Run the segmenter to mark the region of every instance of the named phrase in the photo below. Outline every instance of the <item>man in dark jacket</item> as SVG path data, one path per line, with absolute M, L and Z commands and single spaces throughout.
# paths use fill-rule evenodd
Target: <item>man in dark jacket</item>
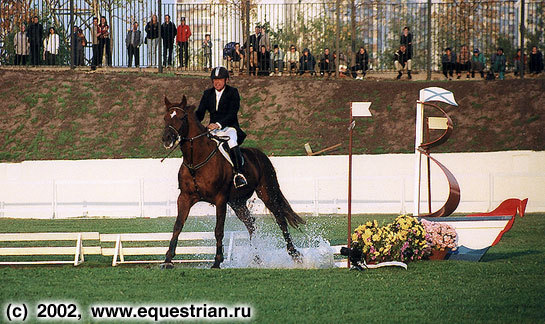
M 174 41 L 177 35 L 177 29 L 174 23 L 170 22 L 170 16 L 165 14 L 165 21 L 161 27 L 161 37 L 163 41 L 163 66 L 169 65 L 170 67 L 172 64 L 172 56 Z M 167 58 L 167 50 L 168 52 L 168 61 Z
M 234 184 L 236 188 L 244 186 L 247 182 L 242 172 L 242 155 L 239 146 L 243 142 L 246 135 L 241 129 L 238 120 L 237 114 L 240 107 L 240 97 L 237 89 L 226 84 L 229 78 L 229 74 L 226 68 L 222 67 L 217 67 L 212 70 L 211 77 L 213 83 L 213 87 L 205 90 L 196 113 L 197 118 L 202 121 L 207 110 L 210 115 L 210 122 L 207 127 L 215 135 L 229 137 L 228 144 L 230 148 L 230 156 L 234 166 Z
M 32 22 L 28 28 L 27 35 L 29 39 L 30 47 L 31 60 L 31 64 L 35 66 L 40 64 L 40 58 L 41 54 L 40 47 L 42 46 L 43 36 L 43 26 L 38 21 L 38 17 L 34 16 Z
M 408 79 L 412 79 L 411 72 L 411 62 L 412 60 L 408 58 L 406 46 L 402 44 L 399 50 L 395 52 L 394 57 L 394 65 L 396 69 L 398 72 L 397 79 L 400 79 L 402 75 L 402 71 L 407 68 L 407 73 Z
M 131 67 L 132 63 L 132 59 L 134 56 L 135 67 L 139 68 L 139 48 L 142 43 L 142 34 L 138 27 L 138 23 L 134 21 L 132 29 L 128 31 L 125 41 L 128 53 L 128 67 Z

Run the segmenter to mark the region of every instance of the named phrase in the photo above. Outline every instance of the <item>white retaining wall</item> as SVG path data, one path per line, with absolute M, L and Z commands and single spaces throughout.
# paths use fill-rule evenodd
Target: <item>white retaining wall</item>
M 176 177 L 182 159 L 169 159 L 162 163 L 157 159 L 125 159 L 119 160 L 41 161 L 0 164 L 0 217 L 59 218 L 89 216 L 128 217 L 176 216 L 176 200 L 178 193 Z M 434 154 L 436 158 L 451 170 L 461 186 L 461 202 L 456 212 L 482 212 L 491 210 L 506 198 L 529 198 L 527 212 L 545 211 L 545 152 L 519 151 L 507 152 Z M 316 214 L 347 214 L 347 180 L 348 156 L 314 156 L 310 157 L 272 157 L 283 192 L 297 212 Z M 359 155 L 353 157 L 353 213 L 412 213 L 413 181 L 413 154 L 387 154 L 383 155 Z M 432 165 L 432 204 L 434 210 L 440 208 L 449 192 L 446 180 L 438 168 Z M 199 203 L 191 210 L 191 215 L 214 215 L 214 208 L 206 203 Z M 255 200 L 250 203 L 253 212 L 259 214 L 268 213 L 261 201 Z M 423 177 L 421 211 L 427 211 L 425 171 Z

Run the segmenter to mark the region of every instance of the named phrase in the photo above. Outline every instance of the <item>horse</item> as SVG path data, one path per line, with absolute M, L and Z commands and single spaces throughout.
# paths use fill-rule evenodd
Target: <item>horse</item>
M 233 170 L 231 165 L 221 154 L 217 154 L 220 144 L 213 140 L 213 135 L 201 123 L 197 118 L 195 112 L 195 106 L 188 106 L 185 94 L 179 104 L 171 103 L 165 95 L 164 101 L 166 109 L 164 117 L 165 127 L 162 136 L 163 145 L 167 149 L 174 149 L 178 144 L 184 157 L 178 173 L 178 181 L 180 192 L 177 201 L 177 216 L 173 229 L 173 233 L 162 268 L 172 268 L 179 235 L 187 219 L 191 207 L 200 200 L 216 205 L 216 224 L 215 229 L 216 251 L 212 268 L 219 268 L 223 260 L 223 247 L 224 227 L 227 204 L 231 207 L 237 216 L 244 224 L 247 229 L 251 239 L 255 229 L 255 218 L 251 215 L 246 203 L 255 191 L 265 205 L 272 213 L 283 234 L 285 240 L 288 253 L 296 262 L 301 262 L 303 256 L 294 246 L 288 228 L 288 224 L 294 228 L 298 228 L 300 224 L 305 224 L 304 220 L 294 212 L 287 200 L 281 192 L 274 167 L 268 157 L 261 151 L 255 148 L 240 148 L 244 158 L 244 174 L 247 180 L 247 185 L 236 189 L 233 184 Z

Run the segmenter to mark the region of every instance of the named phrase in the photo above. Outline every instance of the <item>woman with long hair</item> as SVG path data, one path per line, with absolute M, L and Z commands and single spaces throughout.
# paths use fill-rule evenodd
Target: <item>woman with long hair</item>
M 105 16 L 101 16 L 100 22 L 98 26 L 99 53 L 98 62 L 100 64 L 102 64 L 102 58 L 104 54 L 104 48 L 106 51 L 106 65 L 111 66 L 112 62 L 110 44 L 110 34 L 109 27 L 106 20 Z
M 56 65 L 56 57 L 59 52 L 59 48 L 60 40 L 59 36 L 56 32 L 54 27 L 50 27 L 48 35 L 44 39 L 43 43 L 44 47 L 43 59 L 46 61 L 46 65 Z

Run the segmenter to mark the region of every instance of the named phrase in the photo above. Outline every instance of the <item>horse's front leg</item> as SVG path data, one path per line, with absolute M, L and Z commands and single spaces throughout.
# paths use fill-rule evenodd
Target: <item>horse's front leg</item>
M 173 268 L 172 258 L 174 258 L 178 241 L 179 234 L 180 234 L 186 221 L 192 204 L 191 203 L 188 196 L 180 194 L 177 201 L 178 213 L 176 220 L 174 225 L 172 238 L 171 238 L 168 251 L 166 253 L 166 257 L 164 262 L 160 267 L 168 269 Z
M 224 261 L 223 252 L 223 246 L 224 228 L 226 213 L 226 202 L 216 203 L 216 225 L 215 229 L 216 247 L 216 253 L 214 261 L 212 268 L 220 268 L 220 264 Z

